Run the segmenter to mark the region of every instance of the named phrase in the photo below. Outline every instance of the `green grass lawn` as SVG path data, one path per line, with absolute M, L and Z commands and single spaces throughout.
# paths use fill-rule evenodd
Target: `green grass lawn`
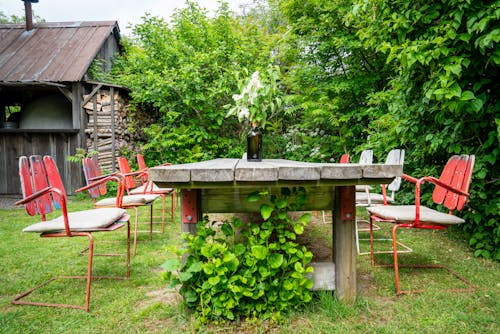
M 4 237 L 0 244 L 0 333 L 186 333 L 198 331 L 204 333 L 424 333 L 499 333 L 500 295 L 500 268 L 498 263 L 474 258 L 459 234 L 452 231 L 434 231 L 404 230 L 400 232 L 400 240 L 412 246 L 414 253 L 400 255 L 400 262 L 445 263 L 478 286 L 477 291 L 470 293 L 438 292 L 436 288 L 460 283 L 439 272 L 401 272 L 403 289 L 410 286 L 424 286 L 429 289 L 425 293 L 396 297 L 394 293 L 393 270 L 388 268 L 371 268 L 369 256 L 358 256 L 358 300 L 351 306 L 337 303 L 328 292 L 316 293 L 313 303 L 302 312 L 289 314 L 284 323 L 278 325 L 259 322 L 203 326 L 199 327 L 189 312 L 182 307 L 179 296 L 161 279 L 161 264 L 172 255 L 166 248 L 180 244 L 180 228 L 178 223 L 168 223 L 165 234 L 155 233 L 151 242 L 145 233 L 140 234 L 137 255 L 131 259 L 131 277 L 127 280 L 96 280 L 92 282 L 91 312 L 69 309 L 12 305 L 10 301 L 18 293 L 26 290 L 55 275 L 82 274 L 86 269 L 86 257 L 78 255 L 88 242 L 86 238 L 43 239 L 34 233 L 23 233 L 22 229 L 36 221 L 20 209 L 0 209 L 0 223 Z M 50 284 L 27 298 L 34 300 L 84 303 L 84 281 L 62 281 Z M 124 250 L 125 228 L 116 232 L 96 234 L 96 252 L 120 248 Z M 124 258 L 94 257 L 94 275 L 122 274 L 124 270 Z M 324 224 L 319 219 L 307 229 L 308 237 L 327 248 L 331 245 L 331 224 Z M 91 200 L 71 200 L 70 210 L 92 208 Z M 384 226 L 378 235 L 388 234 L 390 226 Z M 380 256 L 381 261 L 390 261 L 389 256 Z

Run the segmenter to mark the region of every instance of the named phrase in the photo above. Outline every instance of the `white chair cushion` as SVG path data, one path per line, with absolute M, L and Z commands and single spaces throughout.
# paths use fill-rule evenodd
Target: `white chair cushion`
M 155 193 L 169 193 L 173 191 L 173 189 L 171 188 L 161 188 L 153 184 L 152 188 L 152 192 Z M 129 193 L 132 195 L 137 194 L 144 194 L 145 189 L 146 185 L 142 185 L 138 187 L 131 190 L 130 191 Z M 147 193 L 149 193 L 151 192 L 151 188 L 150 186 L 146 189 L 148 190 Z
M 402 205 L 400 206 L 380 206 L 368 207 L 367 210 L 372 214 L 385 219 L 395 220 L 397 222 L 411 222 L 415 220 L 415 205 Z M 420 206 L 420 221 L 422 222 L 449 225 L 460 224 L 465 222 L 462 218 L 449 214 L 437 211 L 424 206 Z
M 368 204 L 368 196 L 370 197 L 370 203 L 373 204 L 383 204 L 384 202 L 384 198 L 382 194 L 374 193 L 369 193 L 369 195 L 365 192 L 356 192 L 356 203 L 359 204 Z M 387 197 L 387 203 L 393 203 L 393 199 L 389 197 Z
M 71 231 L 96 231 L 107 227 L 116 222 L 121 220 L 122 217 L 127 216 L 126 210 L 119 208 L 101 208 L 99 209 L 94 209 L 68 213 L 68 220 Z M 64 231 L 64 220 L 63 215 L 50 221 L 41 222 L 31 225 L 22 230 L 24 232 L 39 232 L 37 233 Z
M 133 205 L 135 204 L 139 206 L 142 205 L 147 205 L 151 203 L 159 197 L 159 195 L 151 195 L 148 194 L 144 195 L 131 195 L 123 196 L 122 205 Z M 106 207 L 115 206 L 116 202 L 116 197 L 111 197 L 109 198 L 105 198 L 95 203 L 95 206 L 100 207 Z

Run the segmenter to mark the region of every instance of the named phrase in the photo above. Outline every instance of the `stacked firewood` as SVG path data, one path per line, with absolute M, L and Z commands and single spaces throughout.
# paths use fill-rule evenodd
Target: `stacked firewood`
M 112 108 L 110 91 L 103 89 L 95 94 L 96 98 L 95 108 L 94 101 L 92 97 L 83 107 L 88 116 L 88 124 L 85 130 L 87 137 L 87 146 L 88 150 L 97 150 L 101 168 L 109 172 L 113 172 L 113 149 L 115 158 L 120 155 L 120 149 L 126 145 L 129 149 L 134 149 L 136 142 L 142 139 L 143 135 L 141 128 L 150 124 L 153 120 L 146 113 L 140 113 L 140 123 L 141 125 L 137 131 L 129 131 L 129 128 L 137 128 L 133 122 L 139 122 L 137 119 L 137 111 L 133 116 L 129 111 L 128 105 L 125 97 L 120 94 L 117 88 L 114 93 L 114 108 Z M 84 100 L 88 97 L 84 95 Z M 94 107 L 95 109 L 95 118 L 94 115 Z M 114 114 L 114 122 L 112 116 Z M 116 159 L 115 166 L 117 168 Z

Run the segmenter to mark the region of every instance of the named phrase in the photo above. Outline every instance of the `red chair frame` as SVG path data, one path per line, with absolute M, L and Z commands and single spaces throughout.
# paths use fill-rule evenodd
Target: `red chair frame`
M 468 191 L 470 184 L 475 159 L 474 155 L 451 156 L 439 179 L 429 176 L 423 177 L 418 179 L 409 175 L 403 174 L 402 178 L 406 181 L 415 184 L 415 205 L 411 206 L 414 214 L 407 217 L 389 218 L 390 209 L 398 210 L 398 206 L 389 206 L 389 212 L 385 207 L 385 214 L 381 211 L 380 207 L 372 207 L 367 209 L 370 213 L 370 227 L 374 226 L 372 221 L 396 223 L 392 230 L 393 265 L 388 266 L 393 266 L 395 277 L 395 287 L 397 295 L 421 292 L 425 289 L 402 290 L 400 286 L 399 272 L 399 268 L 417 268 L 444 269 L 457 278 L 466 284 L 469 288 L 458 288 L 444 289 L 445 291 L 460 292 L 468 292 L 473 291 L 477 288 L 473 284 L 446 266 L 440 265 L 400 265 L 398 261 L 397 242 L 397 230 L 400 228 L 413 228 L 437 230 L 443 230 L 448 228 L 452 224 L 461 223 L 460 218 L 453 216 L 453 211 L 458 211 L 463 209 L 469 197 Z M 436 204 L 443 204 L 448 210 L 448 214 L 449 222 L 443 221 L 443 214 L 435 210 L 429 209 L 421 205 L 421 186 L 426 182 L 434 184 L 435 188 L 432 196 L 433 200 Z M 386 266 L 375 264 L 372 233 L 370 233 L 370 238 L 371 258 L 372 266 Z M 436 214 L 441 214 L 440 219 L 436 219 Z M 424 214 L 429 217 L 423 217 L 423 210 L 425 210 Z M 432 221 L 434 216 L 435 221 Z
M 164 233 L 164 223 L 166 207 L 166 196 L 171 195 L 171 219 L 174 223 L 175 209 L 176 193 L 175 189 L 169 188 L 159 188 L 159 190 L 155 190 L 153 182 L 149 180 L 149 175 L 148 171 L 149 169 L 146 164 L 143 155 L 138 152 L 136 156 L 139 169 L 139 171 L 144 172 L 142 176 L 145 181 L 146 186 L 145 189 L 146 193 L 158 194 L 162 196 L 162 230 Z M 159 166 L 168 166 L 173 165 L 170 163 L 164 163 Z
M 95 205 L 97 207 L 118 207 L 126 209 L 133 209 L 135 213 L 134 226 L 133 256 L 136 255 L 139 218 L 139 207 L 144 206 L 149 206 L 150 241 L 152 240 L 153 208 L 153 201 L 149 202 L 136 202 L 128 200 L 133 196 L 125 196 L 126 182 L 126 177 L 119 173 L 103 175 L 97 160 L 97 159 L 93 157 L 91 158 L 84 158 L 82 161 L 83 170 L 88 185 L 74 191 L 77 192 L 88 191 L 90 196 L 94 199 Z M 107 193 L 106 188 L 99 187 L 95 185 L 96 180 L 107 180 L 110 178 L 116 178 L 120 179 L 121 188 L 119 186 L 117 193 L 115 205 L 99 205 L 97 198 Z M 143 194 L 146 195 L 157 195 L 155 194 Z
M 57 276 L 48 280 L 25 292 L 19 294 L 12 300 L 12 304 L 23 305 L 43 306 L 82 309 L 89 312 L 90 308 L 90 300 L 91 282 L 93 278 L 126 279 L 130 276 L 130 225 L 129 216 L 127 215 L 118 222 L 113 223 L 106 227 L 90 231 L 72 231 L 70 225 L 68 216 L 66 195 L 61 178 L 52 157 L 46 155 L 42 160 L 40 156 L 31 156 L 28 163 L 28 157 L 22 156 L 19 160 L 19 173 L 21 180 L 21 184 L 23 195 L 23 199 L 17 202 L 16 205 L 24 205 L 28 214 L 32 216 L 39 214 L 42 216 L 42 222 L 46 222 L 46 214 L 52 213 L 54 206 L 61 208 L 64 225 L 64 230 L 55 232 L 44 232 L 39 235 L 43 238 L 78 237 L 86 237 L 89 239 L 88 254 L 87 275 L 75 276 Z M 94 239 L 92 233 L 97 232 L 108 232 L 116 230 L 124 226 L 126 221 L 127 231 L 126 276 L 92 276 L 94 249 Z M 29 295 L 34 291 L 57 279 L 86 279 L 86 284 L 85 305 L 81 305 L 54 303 L 36 302 L 23 300 L 23 298 Z M 123 254 L 107 254 L 107 256 L 123 256 Z M 108 180 L 97 181 L 96 184 L 110 181 Z M 114 178 L 113 180 L 120 182 Z

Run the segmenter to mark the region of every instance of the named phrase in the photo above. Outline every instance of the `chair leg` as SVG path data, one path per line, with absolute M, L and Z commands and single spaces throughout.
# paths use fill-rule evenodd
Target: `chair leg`
M 165 231 L 165 220 L 166 202 L 166 196 L 165 194 L 161 194 L 162 202 L 161 223 L 162 221 L 162 233 L 166 232 Z
M 46 281 L 27 291 L 17 295 L 11 302 L 12 304 L 21 305 L 41 306 L 52 307 L 57 307 L 79 309 L 86 310 L 84 311 L 89 312 L 90 308 L 90 294 L 92 275 L 93 250 L 94 246 L 93 237 L 91 234 L 92 233 L 84 232 L 72 234 L 75 236 L 86 236 L 89 238 L 88 259 L 87 276 L 60 276 L 54 277 L 47 281 Z M 40 288 L 57 279 L 86 279 L 86 285 L 85 304 L 84 306 L 71 304 L 51 303 L 39 302 L 25 301 L 21 299 L 27 296 L 36 290 Z
M 356 249 L 358 256 L 360 253 L 359 237 L 358 232 L 359 234 L 358 227 L 358 221 L 355 221 L 355 235 Z
M 399 271 L 398 262 L 398 258 L 397 245 L 396 238 L 397 228 L 400 226 L 397 224 L 393 227 L 392 232 L 392 239 L 393 257 L 393 261 L 395 280 L 395 284 L 396 294 L 399 295 L 400 293 Z
M 373 234 L 373 219 L 371 215 L 370 214 L 369 229 L 370 249 L 371 264 L 373 268 L 375 265 L 374 257 L 374 253 Z
M 153 206 L 155 205 L 151 204 L 150 207 L 150 222 L 149 220 L 150 228 L 150 232 L 149 230 L 150 236 L 150 241 L 152 241 L 153 235 Z
M 134 207 L 135 212 L 135 216 L 134 233 L 133 250 L 133 254 L 135 257 L 136 253 L 137 243 L 138 225 L 138 208 L 136 207 Z
M 413 268 L 436 269 L 443 269 L 461 281 L 469 287 L 467 288 L 460 288 L 440 289 L 444 291 L 455 292 L 473 292 L 478 288 L 469 281 L 458 274 L 454 271 L 447 267 L 442 265 L 399 265 L 398 260 L 397 243 L 397 228 L 402 226 L 398 224 L 393 227 L 392 233 L 393 243 L 394 270 L 395 278 L 395 285 L 396 295 L 418 293 L 425 291 L 424 289 L 402 290 L 400 286 L 399 268 Z
M 86 295 L 86 299 L 85 308 L 86 312 L 89 312 L 90 298 L 90 292 L 92 276 L 93 255 L 94 247 L 94 243 L 93 236 L 89 233 L 88 232 L 89 242 L 88 261 L 87 278 Z
M 172 190 L 171 197 L 172 202 L 171 203 L 171 221 L 173 225 L 175 217 L 175 215 L 174 217 L 175 211 L 175 204 L 177 200 L 176 189 Z
M 389 238 L 379 238 L 375 239 L 373 234 L 373 230 L 374 231 L 382 229 L 377 225 L 373 224 L 372 216 L 370 217 L 369 228 L 370 239 L 369 237 L 370 245 L 370 251 L 372 267 L 376 266 L 374 258 L 374 254 L 390 254 L 394 251 L 392 247 L 391 250 L 382 250 L 374 251 L 374 241 L 392 241 L 392 238 L 388 239 Z M 401 253 L 410 253 L 414 250 L 407 245 L 397 241 L 397 244 L 403 248 L 397 252 Z M 362 253 L 358 252 L 359 255 L 364 255 L 369 253 Z M 385 267 L 388 265 L 378 265 L 377 266 Z M 366 239 L 359 239 L 359 236 L 357 241 L 362 240 L 368 240 Z
M 124 279 L 130 278 L 130 220 L 127 220 L 127 242 L 126 265 L 126 277 L 118 276 L 92 276 L 93 268 L 93 256 L 98 254 L 94 254 L 94 239 L 91 233 L 87 232 L 81 232 L 73 233 L 73 237 L 80 236 L 85 236 L 89 238 L 89 245 L 86 251 L 88 252 L 87 271 L 87 276 L 57 276 L 50 279 L 25 292 L 18 294 L 11 302 L 12 304 L 51 307 L 59 307 L 85 310 L 86 312 L 90 312 L 90 302 L 92 278 Z M 86 283 L 85 306 L 71 304 L 51 303 L 25 301 L 21 299 L 27 296 L 36 290 L 58 279 L 85 279 Z M 104 256 L 124 256 L 117 254 L 107 254 Z M 48 235 L 44 237 L 56 237 Z
M 126 278 L 129 278 L 130 276 L 130 268 L 131 270 L 130 263 L 131 256 L 130 245 L 130 237 L 131 233 L 130 228 L 130 220 L 131 219 L 127 220 L 127 245 L 126 262 L 126 266 L 127 270 L 126 274 Z

